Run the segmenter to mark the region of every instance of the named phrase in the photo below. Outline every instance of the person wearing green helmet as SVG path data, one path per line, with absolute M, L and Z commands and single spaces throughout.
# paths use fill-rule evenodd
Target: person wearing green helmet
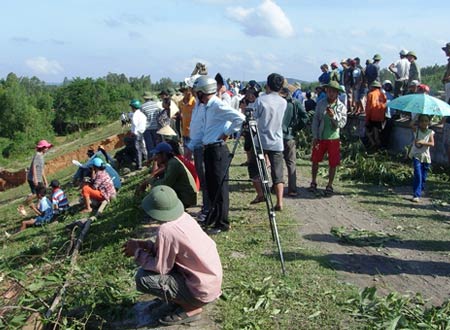
M 132 112 L 133 112 L 132 122 L 131 129 L 131 133 L 135 138 L 135 146 L 137 154 L 137 170 L 142 170 L 142 161 L 147 159 L 147 151 L 143 135 L 146 129 L 147 125 L 147 118 L 144 113 L 140 110 L 141 106 L 141 102 L 136 99 L 132 99 L 129 104 Z
M 375 54 L 373 57 L 373 62 L 367 65 L 365 74 L 367 82 L 367 86 L 369 86 L 375 81 L 380 81 L 380 62 L 382 58 L 380 54 Z
M 184 206 L 173 189 L 165 185 L 153 187 L 149 194 L 143 199 L 141 206 L 150 219 L 161 225 L 157 228 L 156 241 L 129 239 L 123 246 L 123 252 L 128 257 L 132 257 L 139 267 L 135 277 L 136 289 L 141 292 L 159 297 L 150 304 L 149 312 L 152 320 L 159 319 L 159 324 L 168 325 L 188 324 L 201 319 L 201 315 L 204 306 L 216 300 L 221 294 L 223 271 L 219 255 L 215 243 L 202 229 L 199 225 L 188 213 L 184 212 Z
M 420 69 L 416 61 L 417 61 L 417 56 L 415 52 L 414 51 L 410 51 L 406 54 L 407 58 L 410 63 L 408 79 L 408 87 L 411 85 L 414 80 L 418 81 L 420 84 L 421 78 Z

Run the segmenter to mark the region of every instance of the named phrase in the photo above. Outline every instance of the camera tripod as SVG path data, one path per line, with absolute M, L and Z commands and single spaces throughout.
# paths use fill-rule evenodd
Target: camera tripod
M 261 183 L 264 199 L 266 206 L 270 227 L 272 236 L 272 240 L 276 242 L 280 259 L 282 272 L 284 274 L 286 273 L 284 259 L 276 222 L 276 217 L 270 191 L 269 183 L 269 179 L 265 157 L 261 147 L 257 147 L 262 145 L 261 142 L 256 120 L 253 119 L 252 114 L 253 109 L 247 108 L 245 113 L 246 115 L 246 119 L 237 135 L 230 155 L 226 173 L 228 173 L 230 167 L 236 151 L 242 131 L 250 134 L 252 147 L 253 156 L 256 162 Z M 216 193 L 205 221 L 208 225 L 210 221 L 210 217 L 214 210 L 218 197 L 218 193 Z M 222 186 L 226 178 L 225 174 L 220 183 L 220 187 Z M 252 181 L 250 180 L 228 180 L 231 181 Z

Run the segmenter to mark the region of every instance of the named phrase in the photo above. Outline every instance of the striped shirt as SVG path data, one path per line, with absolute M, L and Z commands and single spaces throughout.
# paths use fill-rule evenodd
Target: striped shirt
M 28 173 L 28 180 L 33 182 L 35 178 L 37 183 L 42 182 L 43 182 L 43 179 L 42 174 L 44 170 L 45 163 L 44 162 L 44 154 L 41 152 L 36 152 L 36 153 L 33 157 L 29 172 Z M 33 167 L 35 168 L 35 172 L 36 178 L 33 177 Z
M 142 104 L 141 110 L 147 118 L 146 127 L 146 129 L 158 130 L 157 114 L 159 113 L 160 109 L 157 102 L 150 100 L 149 100 Z
M 53 209 L 66 210 L 69 206 L 69 202 L 66 195 L 62 189 L 60 188 L 55 188 L 52 193 L 52 201 Z

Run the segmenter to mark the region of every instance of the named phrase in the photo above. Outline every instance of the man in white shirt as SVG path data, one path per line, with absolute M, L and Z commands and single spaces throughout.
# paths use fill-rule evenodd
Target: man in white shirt
M 202 141 L 204 148 L 204 153 L 205 175 L 209 200 L 211 204 L 211 208 L 208 215 L 206 225 L 210 225 L 213 227 L 207 232 L 210 234 L 217 234 L 221 232 L 229 230 L 229 222 L 228 218 L 229 204 L 228 169 L 230 154 L 225 141 L 227 137 L 240 129 L 245 118 L 245 116 L 225 103 L 216 96 L 217 84 L 215 80 L 207 76 L 200 76 L 194 83 L 193 90 L 200 104 L 205 106 L 205 119 L 203 128 Z
M 135 138 L 135 146 L 137 153 L 137 168 L 138 170 L 142 169 L 142 159 L 147 160 L 147 152 L 145 143 L 143 135 L 147 125 L 147 118 L 144 113 L 140 110 L 141 106 L 141 102 L 137 99 L 133 99 L 129 104 L 133 113 L 131 128 L 131 132 Z
M 389 70 L 395 75 L 394 92 L 394 98 L 405 94 L 407 90 L 407 84 L 409 76 L 409 72 L 410 64 L 408 60 L 406 54 L 407 56 L 408 50 L 402 49 L 399 54 L 400 55 L 400 59 L 393 63 L 389 66 Z

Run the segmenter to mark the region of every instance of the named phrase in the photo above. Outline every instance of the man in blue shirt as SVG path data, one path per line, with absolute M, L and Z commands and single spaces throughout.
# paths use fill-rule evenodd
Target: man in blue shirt
M 228 136 L 240 129 L 244 120 L 244 115 L 240 113 L 222 101 L 216 96 L 217 84 L 215 80 L 207 76 L 201 76 L 194 82 L 193 89 L 199 101 L 200 105 L 204 105 L 204 122 L 202 138 L 202 143 L 204 147 L 204 155 L 205 175 L 208 195 L 211 207 L 207 225 L 213 226 L 208 232 L 210 234 L 217 234 L 221 232 L 229 230 L 230 225 L 228 220 L 229 202 L 228 171 L 228 166 L 230 154 L 225 141 Z

